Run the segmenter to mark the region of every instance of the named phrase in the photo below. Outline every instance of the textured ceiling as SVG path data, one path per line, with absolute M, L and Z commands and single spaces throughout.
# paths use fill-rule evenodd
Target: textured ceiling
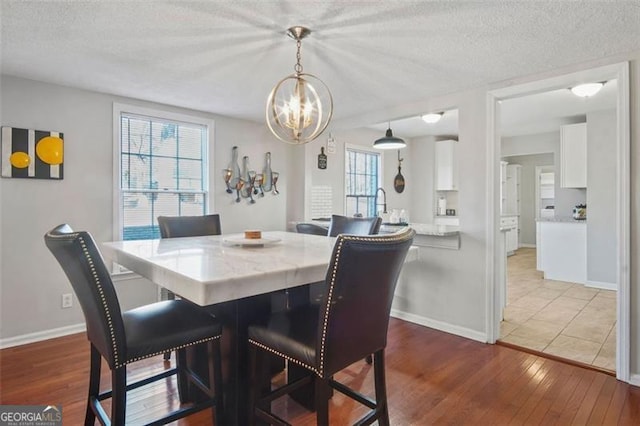
M 283 34 L 290 25 L 306 25 L 314 32 L 301 44 L 303 69 L 322 78 L 334 94 L 334 120 L 349 119 L 393 107 L 516 77 L 534 74 L 573 64 L 640 50 L 640 1 L 615 2 L 537 1 L 239 1 L 21 1 L 1 0 L 2 73 L 263 122 L 265 100 L 274 83 L 294 70 L 296 43 Z

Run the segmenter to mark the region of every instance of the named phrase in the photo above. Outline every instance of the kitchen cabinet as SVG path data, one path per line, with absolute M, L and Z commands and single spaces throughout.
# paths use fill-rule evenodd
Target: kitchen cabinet
M 459 218 L 454 216 L 436 216 L 434 219 L 434 224 L 437 225 L 442 225 L 459 226 Z
M 506 214 L 506 197 L 507 191 L 506 187 L 507 179 L 507 170 L 508 162 L 504 161 L 501 161 L 500 176 L 500 215 Z
M 435 151 L 436 191 L 454 191 L 458 190 L 457 150 L 457 146 L 458 142 L 454 140 L 435 141 Z
M 579 123 L 577 124 L 561 126 L 560 155 L 560 186 L 564 188 L 587 188 L 587 127 L 586 123 Z
M 520 215 L 520 199 L 521 165 L 507 164 L 506 179 L 505 210 L 503 214 L 508 215 Z
M 537 184 L 537 192 L 538 196 L 537 205 L 538 211 L 537 218 L 547 218 L 554 217 L 555 195 L 555 173 L 548 171 L 542 171 L 542 168 L 537 168 L 538 179 Z
M 518 237 L 518 216 L 503 216 L 500 221 L 500 225 L 502 230 L 506 232 L 506 250 L 508 255 L 513 255 L 519 246 Z
M 537 269 L 543 271 L 544 278 L 554 280 L 585 284 L 587 272 L 587 227 L 585 221 L 569 220 L 556 220 L 537 220 Z

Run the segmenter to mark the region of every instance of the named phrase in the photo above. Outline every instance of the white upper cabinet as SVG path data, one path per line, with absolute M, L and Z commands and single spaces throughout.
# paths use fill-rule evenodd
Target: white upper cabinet
M 587 188 L 587 126 L 585 122 L 571 125 L 561 126 L 560 163 L 560 186 L 564 188 Z
M 513 164 L 509 164 L 507 167 L 507 172 L 505 202 L 505 208 L 502 214 L 511 215 L 520 215 L 520 201 L 521 191 L 520 187 L 521 181 L 521 165 Z
M 441 191 L 447 191 L 458 190 L 457 150 L 457 146 L 458 142 L 454 140 L 444 140 L 435 142 L 435 160 L 436 182 L 436 190 Z

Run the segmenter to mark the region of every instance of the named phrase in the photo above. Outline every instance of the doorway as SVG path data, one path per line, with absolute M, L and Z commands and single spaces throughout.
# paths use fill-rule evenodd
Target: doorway
M 614 232 L 614 247 L 615 255 L 618 261 L 614 270 L 616 294 L 615 334 L 616 340 L 615 348 L 616 356 L 615 368 L 618 379 L 629 382 L 630 305 L 628 268 L 629 264 L 629 182 L 630 178 L 629 165 L 629 110 L 628 63 L 623 63 L 598 68 L 492 91 L 488 107 L 488 133 L 489 137 L 488 152 L 490 175 L 489 193 L 491 214 L 488 220 L 489 240 L 494 252 L 494 258 L 489 260 L 491 294 L 488 303 L 488 312 L 494 313 L 488 317 L 488 330 L 492 341 L 500 339 L 500 323 L 503 318 L 501 281 L 507 282 L 507 262 L 501 261 L 502 249 L 500 242 L 502 237 L 498 226 L 500 214 L 499 209 L 499 183 L 498 174 L 501 158 L 505 153 L 502 147 L 501 118 L 504 101 L 540 93 L 564 89 L 586 81 L 617 81 L 616 100 L 616 125 L 615 158 L 617 166 L 615 172 L 614 207 L 609 206 L 611 218 L 616 224 Z M 555 193 L 554 207 L 557 213 L 560 201 Z

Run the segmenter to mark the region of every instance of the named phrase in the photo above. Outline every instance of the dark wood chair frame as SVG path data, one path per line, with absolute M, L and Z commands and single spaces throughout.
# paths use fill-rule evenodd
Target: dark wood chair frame
M 85 231 L 75 232 L 68 225 L 62 224 L 45 234 L 45 243 L 62 267 L 78 297 L 87 325 L 87 337 L 90 342 L 90 372 L 85 425 L 94 425 L 96 416 L 102 425 L 124 425 L 126 420 L 127 392 L 166 378 L 176 375 L 180 403 L 186 403 L 187 389 L 191 384 L 203 394 L 192 405 L 174 410 L 148 425 L 160 425 L 170 423 L 205 409 L 214 408 L 216 418 L 223 417 L 222 369 L 220 340 L 223 328 L 216 332 L 214 319 L 205 325 L 210 331 L 203 329 L 194 340 L 179 337 L 171 342 L 164 344 L 149 340 L 149 344 L 162 346 L 167 345 L 177 353 L 176 366 L 149 377 L 127 384 L 126 365 L 164 353 L 139 348 L 131 355 L 126 336 L 127 328 L 109 272 L 91 235 Z M 123 313 L 129 316 L 131 330 L 135 330 L 135 320 L 144 321 L 143 317 L 162 319 L 160 312 L 174 312 L 176 316 L 200 311 L 192 309 L 190 302 L 175 301 L 173 305 L 159 306 L 162 302 L 149 305 L 149 311 L 132 313 L 138 309 Z M 207 361 L 208 375 L 206 380 L 187 366 L 187 347 L 206 344 L 208 355 Z M 106 360 L 111 372 L 112 390 L 100 392 L 102 357 Z M 106 413 L 100 402 L 111 397 L 111 419 Z
M 376 350 L 372 350 L 374 375 L 375 400 L 333 379 L 334 373 L 354 362 L 362 352 L 370 348 L 359 348 L 337 364 L 327 357 L 333 357 L 334 349 L 325 348 L 325 330 L 335 326 L 331 326 L 332 305 L 340 303 L 341 295 L 332 295 L 335 287 L 336 292 L 347 284 L 335 284 L 340 280 L 351 282 L 348 278 L 340 278 L 341 271 L 352 266 L 340 264 L 341 256 L 347 256 L 347 243 L 343 248 L 343 242 L 350 241 L 381 243 L 395 241 L 398 245 L 395 254 L 389 258 L 389 281 L 383 284 L 387 286 L 386 297 L 380 300 L 390 309 L 393 293 L 401 265 L 415 234 L 413 230 L 407 230 L 400 234 L 385 236 L 374 236 L 362 237 L 347 235 L 339 235 L 334 249 L 333 258 L 327 273 L 326 286 L 326 298 L 319 310 L 323 318 L 319 319 L 315 361 L 302 361 L 292 357 L 283 352 L 288 343 L 278 343 L 273 347 L 266 346 L 258 340 L 252 340 L 250 331 L 249 346 L 250 384 L 249 407 L 249 424 L 253 426 L 258 419 L 273 425 L 290 425 L 286 421 L 270 412 L 270 403 L 305 386 L 313 385 L 317 424 L 321 426 L 329 425 L 329 401 L 333 388 L 371 409 L 366 415 L 357 421 L 355 425 L 368 425 L 376 421 L 381 425 L 389 426 L 389 414 L 386 391 L 385 366 L 384 356 L 387 337 L 381 337 L 379 328 L 374 330 L 376 342 L 367 344 L 378 345 Z M 305 375 L 273 391 L 265 380 L 266 363 L 269 355 L 277 355 L 298 366 L 308 370 L 312 374 Z M 327 345 L 335 346 L 336 342 L 331 342 L 331 335 L 327 334 Z M 386 311 L 386 324 L 390 312 Z M 360 283 L 360 288 L 367 287 Z M 363 262 L 364 257 L 357 260 Z M 386 326 L 383 334 L 386 336 Z M 265 327 L 261 325 L 258 329 Z

